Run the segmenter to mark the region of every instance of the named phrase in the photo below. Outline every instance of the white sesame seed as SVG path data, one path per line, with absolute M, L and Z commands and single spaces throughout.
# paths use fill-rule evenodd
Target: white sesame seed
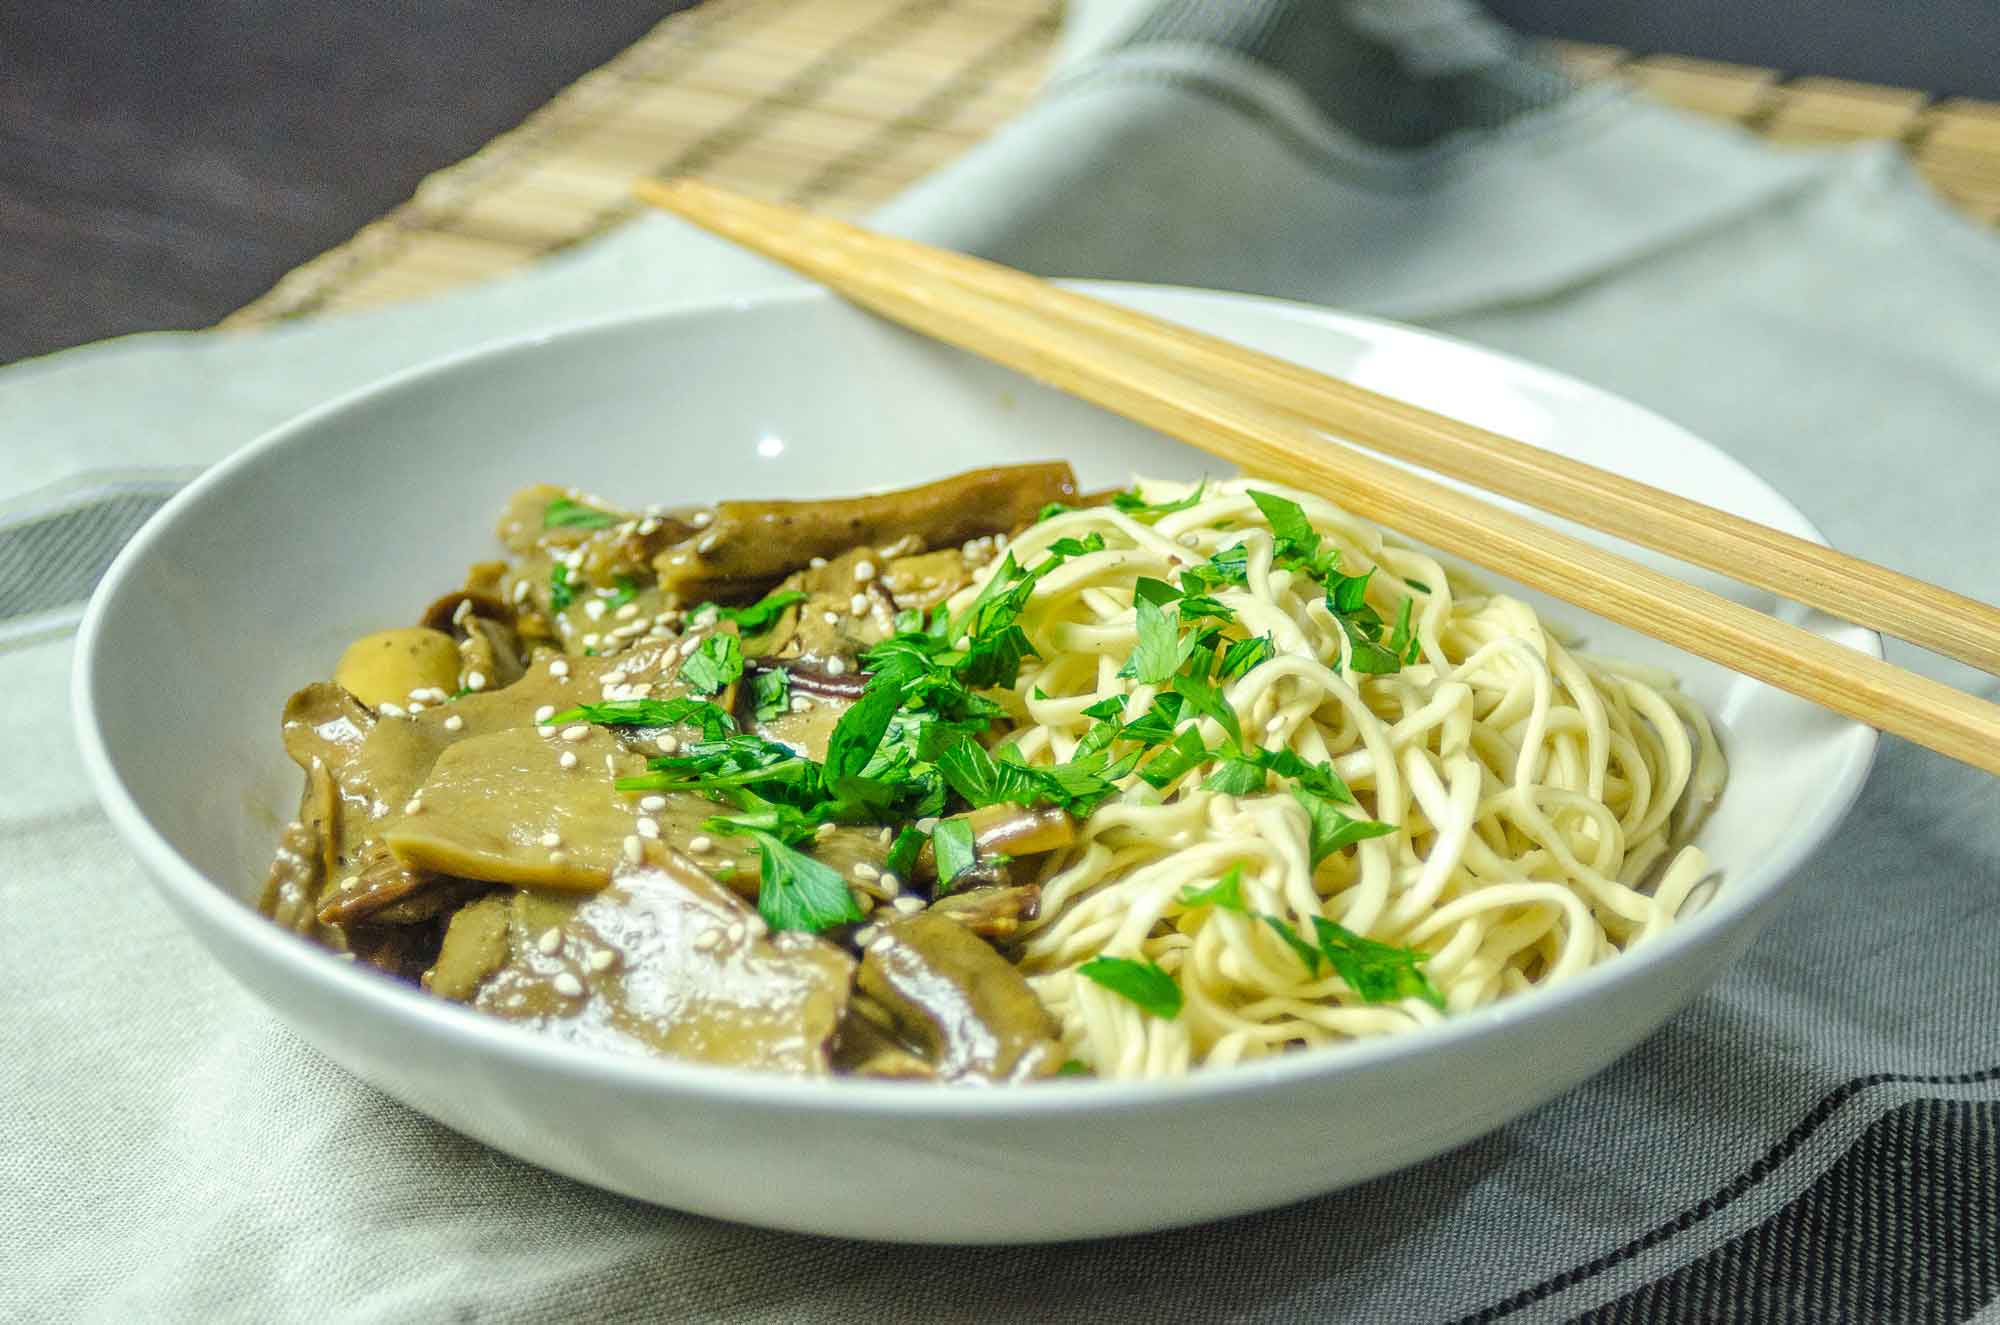
M 540 836 L 539 841 L 543 847 L 552 849 L 561 846 L 562 840 L 560 834 L 554 831 L 547 831 Z
M 602 973 L 608 971 L 616 961 L 616 955 L 610 949 L 598 949 L 591 954 L 588 960 L 588 966 L 594 972 Z
M 612 640 L 628 640 L 636 638 L 647 630 L 647 624 L 642 621 L 631 621 L 614 629 L 611 633 Z
M 554 715 L 557 709 L 552 705 L 543 705 L 536 709 L 533 716 L 536 724 L 546 724 Z
M 378 712 L 382 717 L 399 718 L 406 716 L 405 711 L 402 707 L 390 702 L 384 702 L 378 706 Z
M 790 710 L 795 713 L 805 713 L 812 707 L 810 700 L 803 696 L 793 696 L 790 701 Z
M 856 563 L 854 570 L 854 577 L 857 582 L 865 582 L 874 578 L 877 572 L 874 562 L 865 559 Z
M 455 733 L 463 730 L 465 724 L 462 715 L 453 714 L 447 717 L 443 725 L 446 730 Z
M 877 937 L 870 942 L 867 946 L 870 951 L 881 951 L 890 945 L 891 941 L 888 935 L 877 932 Z
M 747 938 L 747 927 L 742 920 L 738 920 L 728 925 L 727 936 L 731 943 L 740 945 Z
M 814 556 L 809 559 L 808 566 L 812 569 L 820 569 L 825 567 L 828 563 L 827 559 L 823 556 Z
M 638 615 L 639 609 L 636 603 L 629 602 L 622 605 L 616 610 L 615 617 L 621 621 L 628 621 Z
M 643 858 L 643 841 L 636 835 L 627 835 L 623 840 L 623 853 L 626 860 L 635 864 L 640 863 Z
M 879 925 L 867 924 L 856 930 L 854 934 L 854 939 L 858 946 L 866 947 L 882 934 Z
M 707 951 L 713 949 L 720 941 L 722 936 L 720 931 L 711 929 L 704 931 L 696 936 L 692 943 L 693 948 L 700 951 Z
M 670 734 L 659 736 L 655 743 L 658 750 L 663 754 L 672 755 L 679 749 L 679 742 L 677 738 Z
M 658 821 L 648 816 L 640 816 L 635 823 L 635 828 L 640 836 L 650 839 L 658 839 L 662 833 Z
M 583 987 L 579 979 L 571 972 L 565 971 L 558 974 L 552 982 L 554 988 L 558 993 L 567 997 L 577 997 L 583 993 Z
M 706 835 L 697 835 L 690 839 L 687 845 L 690 852 L 696 854 L 706 853 L 713 849 L 714 845 L 713 839 Z
M 886 847 L 892 843 L 894 836 L 893 830 L 886 825 L 878 832 L 877 839 L 879 844 Z
M 1177 540 L 1181 545 L 1192 548 L 1198 545 L 1199 537 L 1193 530 L 1180 534 Z
M 537 734 L 545 739 L 555 737 L 557 730 L 553 725 L 543 724 L 536 727 Z
M 649 536 L 658 530 L 660 521 L 650 516 L 641 521 L 637 527 L 637 532 L 641 537 Z
M 359 886 L 361 877 L 357 874 L 351 875 L 341 881 L 339 888 L 343 891 L 350 891 Z
M 881 876 L 880 868 L 866 861 L 861 861 L 854 864 L 851 868 L 852 875 L 857 879 L 867 882 L 877 881 Z
M 462 625 L 467 616 L 471 613 L 472 603 L 470 598 L 461 598 L 453 610 L 451 620 L 454 625 Z
M 591 729 L 589 725 L 584 723 L 576 723 L 564 728 L 561 733 L 562 740 L 573 742 L 580 742 L 589 736 Z
M 889 903 L 893 908 L 902 914 L 915 914 L 924 910 L 926 905 L 922 899 L 911 896 L 897 896 Z
M 846 670 L 845 660 L 839 657 L 834 657 L 827 660 L 825 667 L 827 675 L 837 677 L 844 674 Z
M 613 669 L 603 675 L 600 679 L 600 684 L 607 687 L 623 684 L 627 678 L 627 673 L 621 669 Z
M 706 554 L 714 550 L 719 541 L 719 536 L 712 533 L 703 536 L 697 543 L 695 549 L 698 554 Z
M 563 751 L 560 755 L 558 761 L 559 767 L 565 771 L 573 770 L 578 766 L 578 756 L 572 751 Z
M 549 852 L 548 857 L 549 863 L 558 865 L 567 863 L 570 857 L 565 850 L 557 849 Z
M 865 615 L 870 609 L 870 598 L 865 593 L 857 593 L 851 596 L 849 604 L 851 614 L 857 616 Z
M 419 813 L 422 809 L 423 805 L 420 797 L 413 797 L 406 802 L 404 809 L 404 813 L 412 815 Z
M 570 665 L 566 659 L 559 658 L 550 662 L 548 670 L 550 676 L 558 679 L 567 678 L 570 673 Z
M 420 713 L 424 711 L 425 705 L 420 702 L 413 701 L 408 704 L 407 709 L 408 713 L 412 715 Z
M 663 795 L 652 794 L 643 797 L 639 802 L 640 809 L 649 813 L 656 812 L 666 807 L 667 801 Z
M 602 636 L 598 633 L 586 633 L 582 638 L 582 642 L 587 649 L 595 650 L 602 640 Z
M 517 581 L 512 592 L 512 600 L 514 604 L 519 605 L 525 602 L 530 592 L 530 582 L 525 579 Z
M 1265 723 L 1265 731 L 1273 734 L 1281 730 L 1285 725 L 1285 717 L 1281 714 L 1275 714 Z
M 608 774 L 615 777 L 618 771 L 616 762 L 616 758 L 614 754 L 608 752 L 605 756 L 605 766 Z
M 824 841 L 830 838 L 836 832 L 836 825 L 831 822 L 824 822 L 816 826 L 814 832 L 817 840 Z
M 536 945 L 539 951 L 545 955 L 554 955 L 562 947 L 562 935 L 556 927 L 549 927 L 537 938 Z
M 699 529 L 708 527 L 713 521 L 715 517 L 713 511 L 703 510 L 698 510 L 689 517 L 688 523 L 693 527 Z
M 894 872 L 885 870 L 878 881 L 881 889 L 886 896 L 893 898 L 901 889 L 902 881 Z
M 489 682 L 484 673 L 475 670 L 468 673 L 465 679 L 466 688 L 476 692 L 483 690 Z
M 828 625 L 838 625 L 840 621 L 840 615 L 831 611 L 827 611 L 822 614 L 824 623 Z
M 920 832 L 927 834 L 934 832 L 939 820 L 934 816 L 926 816 L 916 821 L 915 826 Z

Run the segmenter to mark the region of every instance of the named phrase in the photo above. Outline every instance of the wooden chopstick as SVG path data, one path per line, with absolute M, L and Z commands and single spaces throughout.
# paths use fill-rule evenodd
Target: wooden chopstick
M 942 280 L 937 269 L 974 261 L 933 249 L 921 268 L 904 260 L 910 241 L 885 242 L 865 231 L 816 223 L 794 209 L 753 201 L 691 181 L 641 185 L 639 196 L 823 282 L 849 299 L 926 334 L 999 362 L 1254 471 L 1281 475 L 1294 486 L 1320 491 L 1349 510 L 1624 625 L 1990 772 L 2000 773 L 2000 707 L 1882 662 L 1337 442 L 1294 413 L 1227 387 L 1227 373 L 1211 368 L 1197 374 L 1158 362 L 1126 336 L 1108 333 L 1122 318 L 1081 325 L 1067 315 L 1075 297 L 1021 274 L 1002 295 L 973 281 Z

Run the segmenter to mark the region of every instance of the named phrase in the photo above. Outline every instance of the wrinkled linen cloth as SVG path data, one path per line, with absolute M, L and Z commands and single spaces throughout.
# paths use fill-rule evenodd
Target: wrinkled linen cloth
M 76 606 L 121 540 L 185 477 L 306 406 L 439 353 L 608 312 L 787 286 L 794 278 L 669 219 L 651 216 L 534 271 L 430 302 L 254 333 L 142 336 L 0 369 L 0 796 L 1 984 L 0 1319 L 169 1320 L 1162 1320 L 1644 1320 L 1959 1321 L 2000 1292 L 2000 818 L 1992 779 L 1890 739 L 1857 807 L 1764 935 L 1713 992 L 1608 1071 L 1535 1113 L 1433 1162 L 1287 1209 L 1151 1236 L 1008 1251 L 864 1245 L 732 1226 L 596 1192 L 482 1148 L 350 1079 L 262 1012 L 172 922 L 93 802 L 68 730 L 66 687 Z M 1727 449 L 1796 501 L 1839 546 L 1990 600 L 2000 596 L 2000 240 L 1953 214 L 1891 149 L 1785 150 L 1605 89 L 1573 89 L 1475 11 L 1447 0 L 1103 3 L 1074 14 L 1058 76 L 1019 121 L 888 208 L 883 225 L 1052 274 L 1123 277 L 1269 293 L 1404 319 L 1550 364 L 1646 403 Z M 1925 669 L 1993 696 L 1993 680 L 1928 660 Z

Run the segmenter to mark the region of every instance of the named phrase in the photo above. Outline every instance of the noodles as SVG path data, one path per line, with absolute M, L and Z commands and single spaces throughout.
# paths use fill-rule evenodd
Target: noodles
M 1040 913 L 1024 926 L 1017 956 L 1075 1059 L 1105 1078 L 1169 1075 L 1300 1047 L 1395 1033 L 1574 975 L 1659 933 L 1706 897 L 1709 869 L 1699 849 L 1676 844 L 1722 783 L 1722 758 L 1707 721 L 1660 673 L 1569 650 L 1524 602 L 1488 592 L 1325 501 L 1259 480 L 1205 484 L 1141 483 L 1139 503 L 1058 512 L 1028 529 L 1009 549 L 1025 568 L 1065 540 L 1103 548 L 1069 555 L 1040 576 L 1017 621 L 1033 647 L 1012 687 L 997 693 L 1013 723 L 1005 742 L 1032 766 L 1062 765 L 1086 747 L 1104 711 L 1135 723 L 1173 683 L 1132 674 L 1152 609 L 1134 601 L 1141 578 L 1173 586 L 1184 614 L 1199 591 L 1229 617 L 1211 647 L 1269 636 L 1271 655 L 1215 682 L 1248 750 L 1289 751 L 1305 766 L 1325 766 L 1353 795 L 1327 822 L 1357 821 L 1314 866 L 1315 802 L 1282 774 L 1240 793 L 1224 771 L 1234 747 L 1219 713 L 1186 702 L 1177 728 L 1206 756 L 1156 789 L 1140 779 L 1086 819 L 1078 841 L 1045 867 Z M 1371 1000 L 1341 973 L 1342 943 L 1359 942 L 1413 951 L 1427 989 Z M 1174 978 L 1184 1000 L 1178 1016 L 1157 1016 L 1077 970 L 1097 956 L 1156 965 Z M 1280 530 L 1253 492 L 1296 505 L 1337 563 L 1313 566 L 1295 529 Z M 1203 576 L 1213 557 L 1230 563 L 1241 549 L 1240 577 Z M 974 584 L 951 602 L 959 612 L 980 592 Z M 1190 899 L 1221 886 L 1222 902 Z

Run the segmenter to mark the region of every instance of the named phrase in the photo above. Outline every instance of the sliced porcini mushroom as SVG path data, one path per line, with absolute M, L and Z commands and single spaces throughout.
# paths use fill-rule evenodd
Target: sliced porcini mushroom
M 642 865 L 621 867 L 607 889 L 585 897 L 523 891 L 513 900 L 507 961 L 481 984 L 474 1004 L 482 1011 L 534 1024 L 566 1040 L 603 1048 L 807 1075 L 829 1072 L 831 1044 L 847 1010 L 855 960 L 827 942 L 803 933 L 769 933 L 750 906 L 684 856 L 670 850 Z
M 1072 470 L 1065 462 L 982 469 L 929 484 L 860 498 L 812 501 L 724 501 L 713 507 L 713 518 L 697 534 L 671 544 L 653 559 L 662 589 L 688 600 L 730 601 L 759 594 L 814 557 L 836 558 L 855 548 L 881 548 L 909 538 L 919 547 L 941 547 L 1031 524 L 1046 503 L 1073 500 L 1078 491 Z
M 1016 858 L 1044 853 L 1073 845 L 1076 833 L 1075 821 L 1066 811 L 1056 807 L 1026 808 L 1009 804 L 998 804 L 969 811 L 961 816 L 972 825 L 975 852 L 978 857 L 1006 856 Z M 918 856 L 915 872 L 920 879 L 934 880 L 937 875 L 933 844 L 927 839 Z
M 949 919 L 925 913 L 886 924 L 866 948 L 857 979 L 857 989 L 890 1012 L 898 1037 L 921 1054 L 944 1080 L 1003 1082 L 1020 1081 L 1053 1074 L 1063 1061 L 1057 1025 L 1019 971 L 979 937 Z
M 936 1081 L 938 1072 L 931 1064 L 896 1040 L 894 1018 L 887 1009 L 864 994 L 856 993 L 852 997 L 835 1045 L 834 1064 L 836 1070 L 846 1074 L 904 1081 Z
M 945 917 L 990 941 L 1004 942 L 1016 936 L 1024 922 L 1034 919 L 1038 913 L 1041 888 L 1038 884 L 980 886 L 958 889 L 932 903 L 925 913 Z
M 420 626 L 446 634 L 462 634 L 467 621 L 476 616 L 496 620 L 506 620 L 512 613 L 498 597 L 463 587 L 441 596 L 430 603 L 418 621 Z
M 382 843 L 372 843 L 362 851 L 358 868 L 325 893 L 317 913 L 320 924 L 349 926 L 361 923 L 410 923 L 410 916 L 383 917 L 381 913 L 439 881 L 435 872 L 405 864 Z
M 457 687 L 459 676 L 459 654 L 456 642 L 450 634 L 420 626 L 390 629 L 361 637 L 347 648 L 336 667 L 333 681 L 370 708 L 381 712 L 385 704 L 397 707 L 406 706 L 414 693 L 440 691 L 448 696 Z
M 470 1002 L 481 984 L 504 964 L 509 954 L 509 926 L 512 907 L 511 897 L 501 892 L 474 899 L 454 913 L 448 925 L 434 965 L 420 977 L 423 987 L 436 995 L 459 1002 Z
M 515 728 L 460 740 L 442 751 L 407 807 L 383 826 L 382 838 L 404 864 L 462 878 L 527 887 L 592 890 L 603 887 L 624 858 L 623 839 L 638 832 L 633 798 L 615 789 L 615 779 L 644 773 L 645 759 L 629 752 L 603 728 L 576 723 L 547 737 L 530 728 Z M 565 752 L 576 757 L 570 768 L 562 765 Z
M 898 609 L 929 610 L 972 582 L 972 570 L 959 547 L 953 546 L 890 560 L 881 574 L 880 583 L 891 595 Z
M 512 626 L 502 621 L 475 616 L 467 618 L 465 625 L 466 635 L 459 645 L 461 658 L 459 684 L 461 689 L 475 689 L 470 682 L 476 677 L 484 682 L 478 690 L 502 689 L 513 684 L 525 674 L 527 665 L 524 649 L 519 636 Z

